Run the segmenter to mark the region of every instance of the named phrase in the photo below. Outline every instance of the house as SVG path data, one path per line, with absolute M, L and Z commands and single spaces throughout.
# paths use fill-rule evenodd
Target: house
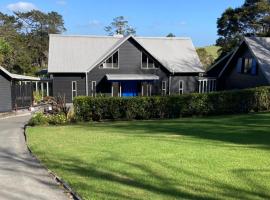
M 8 72 L 5 68 L 1 67 L 0 68 L 0 112 L 8 112 L 14 109 L 20 108 L 29 107 L 32 105 L 33 95 L 32 91 L 33 87 L 32 82 L 36 82 L 40 80 L 39 78 L 29 76 L 19 75 Z
M 100 36 L 79 36 L 57 35 L 50 35 L 49 50 L 48 72 L 53 80 L 53 92 L 54 96 L 65 96 L 67 102 L 71 102 L 77 96 L 95 96 L 99 95 L 108 96 L 117 96 L 121 97 L 136 96 L 167 95 L 198 92 L 200 87 L 203 92 L 204 78 L 200 76 L 205 72 L 190 38 L 171 38 L 149 37 L 135 37 L 131 35 L 124 37 L 120 35 L 99 37 Z M 208 89 L 212 91 L 215 87 L 213 79 L 212 86 Z
M 270 37 L 245 37 L 239 46 L 234 52 L 230 53 L 218 62 L 207 71 L 207 76 L 216 77 L 218 80 L 218 89 L 223 90 L 240 89 L 256 87 L 261 86 L 266 86 L 270 84 Z

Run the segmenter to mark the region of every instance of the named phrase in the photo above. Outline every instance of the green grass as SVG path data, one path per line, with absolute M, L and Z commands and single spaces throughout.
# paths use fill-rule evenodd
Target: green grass
M 212 200 L 231 199 L 245 199 L 249 200 L 264 199 L 270 199 L 270 113 L 256 114 L 201 118 L 188 118 L 172 120 L 150 121 L 112 122 L 80 124 L 71 126 L 49 127 L 35 127 L 27 129 L 28 142 L 32 150 L 42 161 L 46 166 L 65 180 L 85 199 L 115 199 L 119 200 L 132 199 L 136 200 L 143 199 L 208 199 Z
M 220 48 L 219 46 L 213 46 L 215 45 L 211 46 L 202 47 L 205 48 L 205 49 L 209 54 L 213 56 L 214 59 L 217 59 L 219 56 L 219 52 L 217 52 L 221 49 Z

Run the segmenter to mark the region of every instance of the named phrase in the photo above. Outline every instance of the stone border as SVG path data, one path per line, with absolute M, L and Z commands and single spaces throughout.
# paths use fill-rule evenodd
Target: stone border
M 27 123 L 24 127 L 24 131 L 23 132 L 26 144 L 28 150 L 31 155 L 32 156 L 39 162 L 41 166 L 47 170 L 49 174 L 59 185 L 63 187 L 70 196 L 72 199 L 77 200 L 83 200 L 76 192 L 72 190 L 72 189 L 64 180 L 59 177 L 53 172 L 48 169 L 37 157 L 37 156 L 33 154 L 33 153 L 29 147 L 27 141 L 26 130 L 28 126 L 27 127 Z

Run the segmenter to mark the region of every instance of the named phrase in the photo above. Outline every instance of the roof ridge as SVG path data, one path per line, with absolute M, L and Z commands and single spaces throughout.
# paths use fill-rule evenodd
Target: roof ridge
M 114 36 L 98 35 L 80 35 L 72 34 L 68 35 L 64 34 L 50 34 L 50 36 L 57 37 L 83 37 L 88 38 L 86 37 L 91 38 L 113 38 L 118 39 L 127 37 L 129 36 L 118 37 Z M 159 39 L 176 40 L 191 40 L 191 37 L 165 37 L 157 36 L 159 37 L 149 36 L 150 37 L 144 36 L 135 36 L 131 35 L 135 38 L 142 39 Z

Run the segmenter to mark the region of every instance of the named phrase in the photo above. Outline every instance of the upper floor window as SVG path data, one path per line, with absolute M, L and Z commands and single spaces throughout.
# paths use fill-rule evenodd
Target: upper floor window
M 255 59 L 251 58 L 239 58 L 237 62 L 237 72 L 239 73 L 246 74 L 257 75 L 257 63 Z
M 119 68 L 119 53 L 118 51 L 116 52 L 110 57 L 106 60 L 100 65 L 100 68 L 107 69 L 113 69 L 117 68 L 115 69 Z
M 154 69 L 155 67 L 155 65 L 153 59 L 149 58 L 143 51 L 142 53 L 142 66 L 141 64 L 142 69 Z

